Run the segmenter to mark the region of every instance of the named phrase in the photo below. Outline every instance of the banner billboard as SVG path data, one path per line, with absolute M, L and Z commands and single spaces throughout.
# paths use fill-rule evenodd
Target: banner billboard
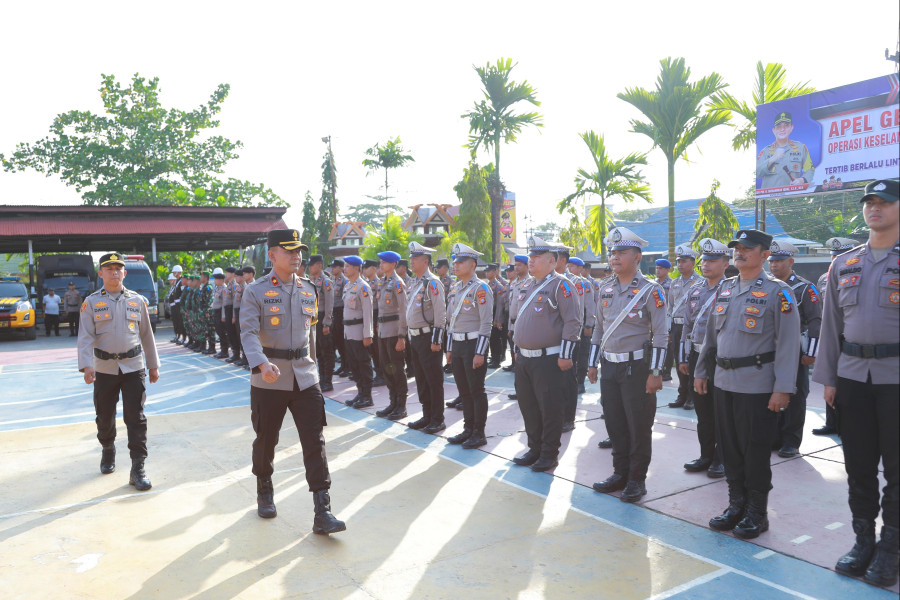
M 516 197 L 514 192 L 504 192 L 503 202 L 500 214 L 500 224 L 501 244 L 516 244 Z
M 757 106 L 757 130 L 756 197 L 760 198 L 810 194 L 863 187 L 869 180 L 900 177 L 900 106 L 898 102 L 898 75 L 894 74 L 827 90 Z

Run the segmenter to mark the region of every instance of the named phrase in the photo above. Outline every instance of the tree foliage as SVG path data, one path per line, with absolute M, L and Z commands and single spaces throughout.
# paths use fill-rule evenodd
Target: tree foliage
M 306 191 L 302 212 L 302 219 L 301 223 L 302 227 L 302 239 L 309 247 L 311 254 L 318 254 L 318 222 L 314 202 L 310 191 Z
M 714 180 L 711 187 L 709 196 L 700 204 L 698 217 L 694 224 L 695 238 L 693 245 L 695 250 L 700 251 L 699 240 L 709 237 L 726 244 L 733 239 L 734 233 L 739 229 L 739 224 L 730 207 L 716 195 L 720 185 L 718 181 Z
M 332 190 L 336 188 L 336 167 L 330 149 L 324 156 L 322 166 L 322 189 L 319 203 L 316 229 L 317 233 L 315 242 L 320 254 L 326 255 L 329 245 L 328 239 L 334 224 L 337 220 L 337 203 Z
M 375 172 L 379 169 L 384 169 L 385 184 L 384 185 L 385 217 L 388 213 L 387 206 L 387 202 L 390 198 L 389 191 L 389 183 L 388 176 L 391 169 L 399 168 L 415 160 L 410 154 L 403 154 L 408 151 L 404 150 L 399 136 L 393 139 L 389 139 L 384 145 L 378 143 L 374 146 L 366 150 L 365 153 L 369 158 L 363 159 L 362 164 L 368 168 L 370 174 Z
M 463 243 L 471 246 L 471 242 L 465 232 L 457 229 L 456 230 L 445 231 L 441 240 L 437 246 L 434 258 L 450 258 L 453 246 L 457 243 Z
M 342 216 L 344 220 L 367 223 L 375 227 L 380 227 L 384 220 L 385 214 L 401 213 L 404 210 L 399 205 L 380 203 L 361 203 L 347 209 Z M 384 197 L 376 196 L 372 199 L 380 200 Z
M 377 260 L 377 253 L 387 251 L 394 251 L 404 256 L 408 255 L 408 244 L 413 241 L 424 243 L 424 236 L 404 230 L 402 226 L 403 220 L 399 215 L 389 215 L 383 224 L 379 227 L 370 226 L 366 228 L 366 234 L 360 254 L 362 258 Z
M 491 225 L 491 200 L 487 190 L 494 166 L 490 164 L 482 168 L 473 159 L 464 171 L 462 179 L 453 187 L 460 202 L 460 211 L 451 230 L 463 232 L 467 238 L 466 244 L 490 257 L 492 250 Z
M 78 191 L 87 205 L 143 205 L 286 206 L 285 202 L 270 189 L 262 185 L 230 178 L 219 179 L 228 161 L 238 158 L 236 151 L 242 147 L 241 142 L 208 133 L 220 125 L 217 116 L 229 92 L 229 84 L 219 84 L 206 103 L 192 110 L 166 108 L 160 103 L 159 78 L 147 80 L 135 73 L 130 85 L 123 87 L 112 75 L 103 75 L 99 91 L 104 110 L 104 115 L 76 109 L 60 114 L 53 120 L 47 137 L 32 143 L 20 143 L 9 157 L 0 154 L 0 161 L 6 171 L 15 172 L 33 169 L 49 177 L 55 175 Z
M 836 236 L 861 239 L 869 233 L 861 213 L 858 200 L 860 194 L 858 190 L 839 191 L 803 197 L 769 198 L 765 199 L 766 214 L 775 217 L 788 234 L 799 239 L 810 240 L 823 244 L 828 238 Z M 735 205 L 741 207 L 753 207 L 756 201 L 751 190 L 748 197 L 741 198 L 735 201 Z

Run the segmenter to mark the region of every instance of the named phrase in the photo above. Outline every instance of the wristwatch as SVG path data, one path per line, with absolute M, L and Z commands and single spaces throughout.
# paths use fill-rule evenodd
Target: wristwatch
M 653 377 L 659 377 L 661 374 L 661 370 L 659 369 L 652 369 L 650 372 Z

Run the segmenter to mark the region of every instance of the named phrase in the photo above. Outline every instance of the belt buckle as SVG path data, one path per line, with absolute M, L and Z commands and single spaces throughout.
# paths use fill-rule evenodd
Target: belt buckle
M 720 360 L 722 360 L 722 364 L 723 368 L 728 369 L 733 369 L 731 360 L 727 358 L 724 358 Z
M 869 359 L 876 358 L 875 346 L 870 345 L 860 345 L 861 354 L 863 358 Z

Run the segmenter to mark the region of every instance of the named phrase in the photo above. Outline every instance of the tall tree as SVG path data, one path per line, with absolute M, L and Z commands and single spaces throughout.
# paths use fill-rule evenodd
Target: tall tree
M 322 166 L 322 188 L 318 210 L 316 243 L 320 254 L 325 254 L 329 246 L 328 241 L 333 225 L 337 219 L 337 203 L 334 194 L 336 187 L 336 169 L 329 145 L 329 149 L 324 156 Z
M 720 186 L 719 180 L 714 180 L 711 187 L 709 196 L 700 204 L 698 217 L 694 225 L 695 235 L 693 245 L 695 250 L 701 251 L 699 240 L 708 237 L 727 244 L 733 237 L 739 226 L 738 222 L 729 205 L 717 196 L 717 191 Z
M 57 115 L 50 127 L 50 135 L 33 143 L 20 143 L 9 157 L 0 154 L 0 162 L 6 171 L 15 172 L 33 169 L 48 176 L 57 175 L 63 182 L 77 190 L 87 205 L 150 205 L 287 206 L 286 202 L 264 185 L 230 178 L 220 179 L 227 162 L 237 158 L 241 143 L 209 132 L 220 125 L 217 117 L 231 87 L 220 83 L 206 103 L 192 110 L 166 108 L 161 105 L 158 77 L 148 80 L 135 74 L 129 86 L 123 87 L 112 75 L 103 75 L 99 92 L 105 111 L 103 115 L 77 109 Z
M 306 242 L 310 249 L 310 253 L 314 254 L 317 253 L 318 229 L 318 224 L 314 202 L 311 193 L 307 191 L 304 199 L 302 215 L 302 239 Z
M 720 75 L 714 72 L 696 82 L 689 82 L 691 72 L 683 58 L 673 59 L 669 57 L 660 61 L 661 69 L 654 91 L 641 88 L 628 88 L 616 96 L 633 105 L 646 117 L 647 121 L 631 120 L 632 131 L 646 135 L 653 141 L 653 148 L 659 147 L 665 155 L 667 163 L 668 187 L 668 227 L 669 255 L 674 256 L 675 238 L 675 180 L 674 171 L 676 160 L 685 157 L 686 150 L 703 134 L 713 128 L 727 122 L 729 116 L 721 112 L 703 112 L 702 108 L 710 97 L 726 87 Z
M 473 159 L 464 171 L 462 179 L 453 187 L 460 202 L 460 209 L 452 230 L 464 233 L 468 239 L 465 243 L 488 256 L 492 251 L 491 222 L 490 212 L 491 208 L 491 199 L 488 192 L 489 181 L 493 171 L 493 165 L 489 164 L 482 169 Z
M 730 118 L 733 112 L 743 117 L 741 125 L 730 123 L 737 130 L 732 141 L 734 150 L 745 150 L 755 145 L 757 128 L 756 109 L 758 105 L 786 99 L 814 92 L 815 88 L 807 82 L 790 85 L 786 83 L 787 74 L 783 65 L 779 63 L 767 63 L 764 67 L 760 60 L 756 66 L 756 79 L 750 103 L 739 100 L 726 91 L 720 91 L 711 97 L 710 111 L 723 113 Z
M 576 220 L 582 214 L 586 198 L 592 195 L 599 196 L 600 204 L 591 207 L 587 224 L 588 240 L 593 251 L 604 260 L 605 254 L 605 239 L 608 227 L 613 222 L 612 213 L 606 207 L 607 200 L 614 197 L 621 198 L 626 204 L 640 198 L 648 202 L 652 201 L 650 188 L 638 167 L 647 164 L 646 154 L 633 153 L 621 159 L 613 159 L 609 157 L 603 136 L 591 130 L 580 134 L 592 157 L 593 167 L 591 171 L 579 169 L 575 178 L 575 191 L 560 202 L 557 207 L 561 215 L 567 209 Z
M 483 85 L 483 100 L 475 103 L 472 110 L 461 116 L 469 122 L 469 141 L 467 145 L 474 157 L 480 147 L 494 154 L 494 168 L 489 184 L 492 247 L 491 256 L 494 261 L 500 256 L 500 213 L 502 208 L 504 187 L 502 183 L 500 169 L 500 153 L 501 143 L 516 142 L 519 134 L 527 126 L 543 127 L 542 116 L 536 112 L 513 114 L 513 105 L 523 101 L 539 107 L 535 89 L 526 81 L 518 84 L 510 79 L 511 70 L 518 64 L 509 59 L 500 58 L 495 64 L 488 63 L 483 67 L 473 66 Z
M 379 169 L 384 169 L 385 182 L 384 187 L 385 191 L 384 195 L 384 199 L 386 207 L 390 198 L 388 177 L 390 169 L 398 168 L 416 160 L 409 154 L 403 154 L 408 151 L 404 150 L 399 136 L 393 139 L 389 139 L 384 145 L 378 144 L 366 150 L 365 154 L 370 157 L 362 161 L 363 165 L 370 169 L 370 173 L 374 173 Z M 385 217 L 389 213 L 385 208 Z

